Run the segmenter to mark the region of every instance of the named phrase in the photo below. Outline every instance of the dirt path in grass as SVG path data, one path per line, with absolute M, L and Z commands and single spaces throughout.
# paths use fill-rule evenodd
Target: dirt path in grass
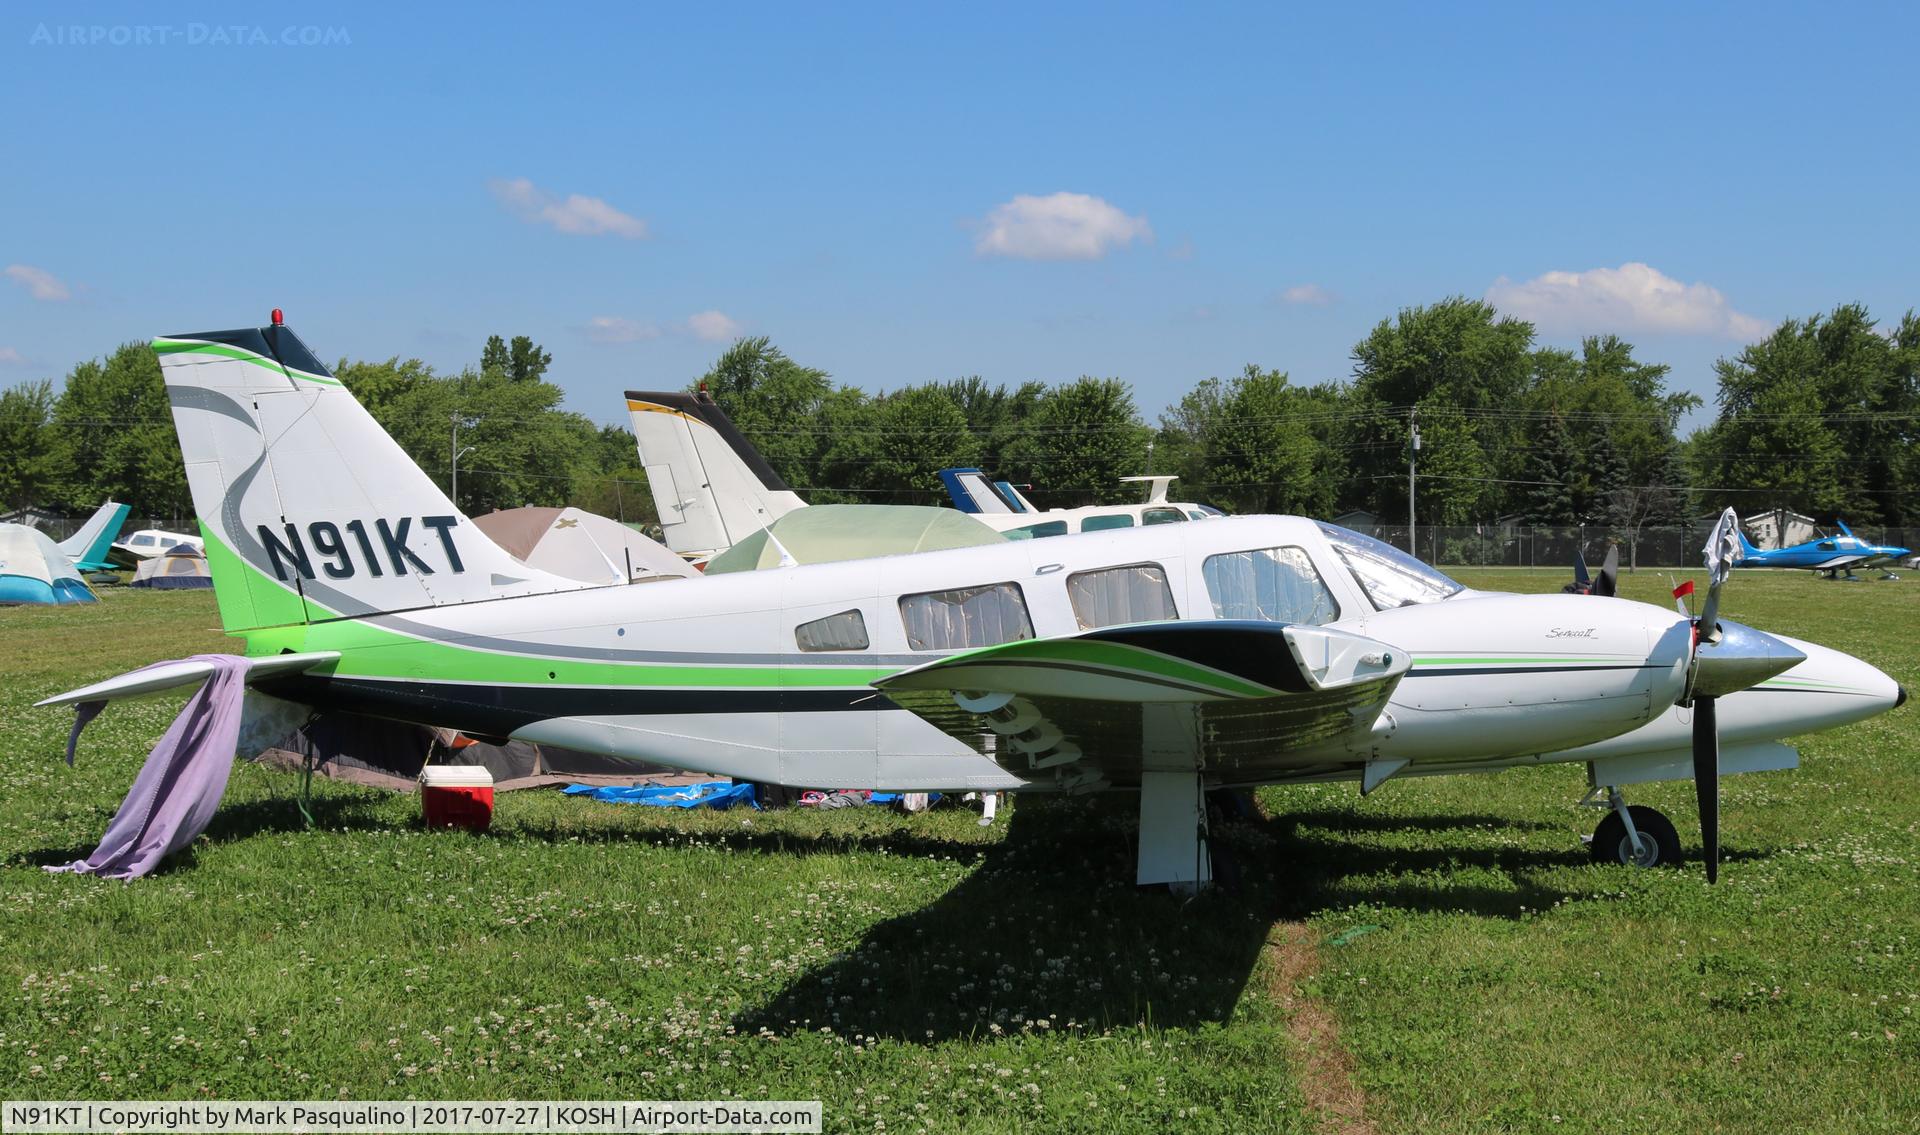
M 1365 1096 L 1353 1077 L 1353 1059 L 1340 1044 L 1337 1023 L 1327 1006 L 1301 993 L 1301 985 L 1319 970 L 1320 962 L 1314 931 L 1300 922 L 1277 923 L 1268 945 L 1273 961 L 1270 980 L 1271 994 L 1288 1015 L 1288 1030 L 1296 1051 L 1300 1087 L 1321 1131 L 1330 1135 L 1377 1135 L 1376 1127 L 1365 1117 Z

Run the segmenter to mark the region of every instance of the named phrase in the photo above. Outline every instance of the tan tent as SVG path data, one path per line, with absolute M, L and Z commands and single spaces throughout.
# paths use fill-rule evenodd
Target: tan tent
M 650 579 L 689 577 L 698 574 L 676 554 L 617 521 L 578 509 L 531 506 L 500 511 L 474 518 L 473 523 L 511 555 L 530 567 L 588 583 L 617 584 Z
M 879 556 L 1001 543 L 1007 538 L 973 517 L 953 509 L 919 506 L 858 505 L 817 505 L 789 512 L 768 527 L 752 534 L 708 562 L 707 575 L 781 567 L 784 555 L 793 564 L 825 563 Z
M 172 589 L 212 588 L 213 584 L 207 557 L 194 545 L 181 544 L 141 562 L 130 585 L 137 588 Z

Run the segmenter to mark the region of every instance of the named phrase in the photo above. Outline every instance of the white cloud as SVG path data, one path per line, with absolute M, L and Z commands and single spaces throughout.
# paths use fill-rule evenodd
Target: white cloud
M 991 210 L 974 242 L 976 254 L 1040 260 L 1087 260 L 1101 258 L 1112 249 L 1132 243 L 1135 239 L 1152 240 L 1152 231 L 1145 216 L 1131 216 L 1101 198 L 1083 194 L 1060 192 L 1045 196 L 1019 195 Z
M 742 324 L 718 310 L 706 310 L 690 316 L 686 322 L 688 330 L 698 338 L 712 342 L 726 341 L 738 337 L 744 329 Z
M 629 239 L 646 239 L 650 234 L 646 222 L 622 212 L 602 199 L 575 194 L 562 198 L 539 188 L 526 178 L 490 180 L 489 189 L 499 202 L 529 223 L 546 224 L 560 232 L 572 235 L 614 235 Z
M 738 338 L 744 331 L 744 324 L 718 310 L 705 310 L 683 319 L 666 323 L 646 322 L 615 315 L 592 316 L 580 330 L 592 341 L 605 344 L 620 344 L 654 340 L 668 334 L 691 336 L 708 342 L 722 342 Z
M 662 333 L 657 326 L 638 322 L 624 317 L 603 315 L 591 317 L 585 330 L 589 338 L 599 343 L 629 343 L 658 338 Z
M 0 347 L 0 366 L 18 366 L 26 364 L 26 359 L 13 347 Z
M 1331 305 L 1336 298 L 1331 291 L 1315 283 L 1304 283 L 1289 287 L 1280 293 L 1279 299 L 1282 304 L 1321 306 Z
M 1552 271 L 1519 284 L 1501 276 L 1487 291 L 1485 298 L 1504 313 L 1526 319 L 1546 330 L 1577 333 L 1637 331 L 1648 333 L 1714 335 L 1742 341 L 1760 338 L 1770 330 L 1769 323 L 1734 309 L 1720 291 L 1704 283 L 1684 284 L 1641 262 L 1629 262 L 1617 268 L 1597 268 L 1582 272 Z
M 67 285 L 43 269 L 23 264 L 11 264 L 4 269 L 4 275 L 25 287 L 34 299 L 45 301 L 63 301 L 71 298 L 71 291 Z

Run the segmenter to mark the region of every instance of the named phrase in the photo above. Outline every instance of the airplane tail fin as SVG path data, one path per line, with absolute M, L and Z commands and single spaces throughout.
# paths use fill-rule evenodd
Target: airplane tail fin
M 274 312 L 272 326 L 163 337 L 155 340 L 223 622 L 232 632 L 581 587 L 579 583 L 528 568 L 502 550 L 467 519 Z
M 84 571 L 101 570 L 109 566 L 106 553 L 126 521 L 130 506 L 109 500 L 104 503 L 75 534 L 57 545 L 62 554 L 74 563 L 77 568 Z
M 1733 530 L 1737 537 L 1741 553 L 1741 558 L 1761 552 L 1763 550 L 1753 545 L 1742 528 L 1736 525 Z
M 708 393 L 628 391 L 626 397 L 634 434 L 668 547 L 683 555 L 715 555 L 805 504 L 738 430 Z

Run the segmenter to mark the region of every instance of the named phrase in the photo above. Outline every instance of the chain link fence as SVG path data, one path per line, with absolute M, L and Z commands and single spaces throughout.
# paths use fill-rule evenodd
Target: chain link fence
M 1577 551 L 1596 567 L 1604 559 L 1611 544 L 1620 544 L 1621 565 L 1651 568 L 1700 568 L 1708 528 L 1704 526 L 1645 528 L 1636 534 L 1603 526 L 1563 527 L 1508 525 L 1419 527 L 1417 557 L 1436 565 L 1546 567 L 1571 566 Z M 1907 548 L 1920 555 L 1920 528 L 1857 526 L 1851 526 L 1854 534 L 1869 543 Z M 1405 550 L 1408 546 L 1406 525 L 1373 525 L 1355 529 Z

